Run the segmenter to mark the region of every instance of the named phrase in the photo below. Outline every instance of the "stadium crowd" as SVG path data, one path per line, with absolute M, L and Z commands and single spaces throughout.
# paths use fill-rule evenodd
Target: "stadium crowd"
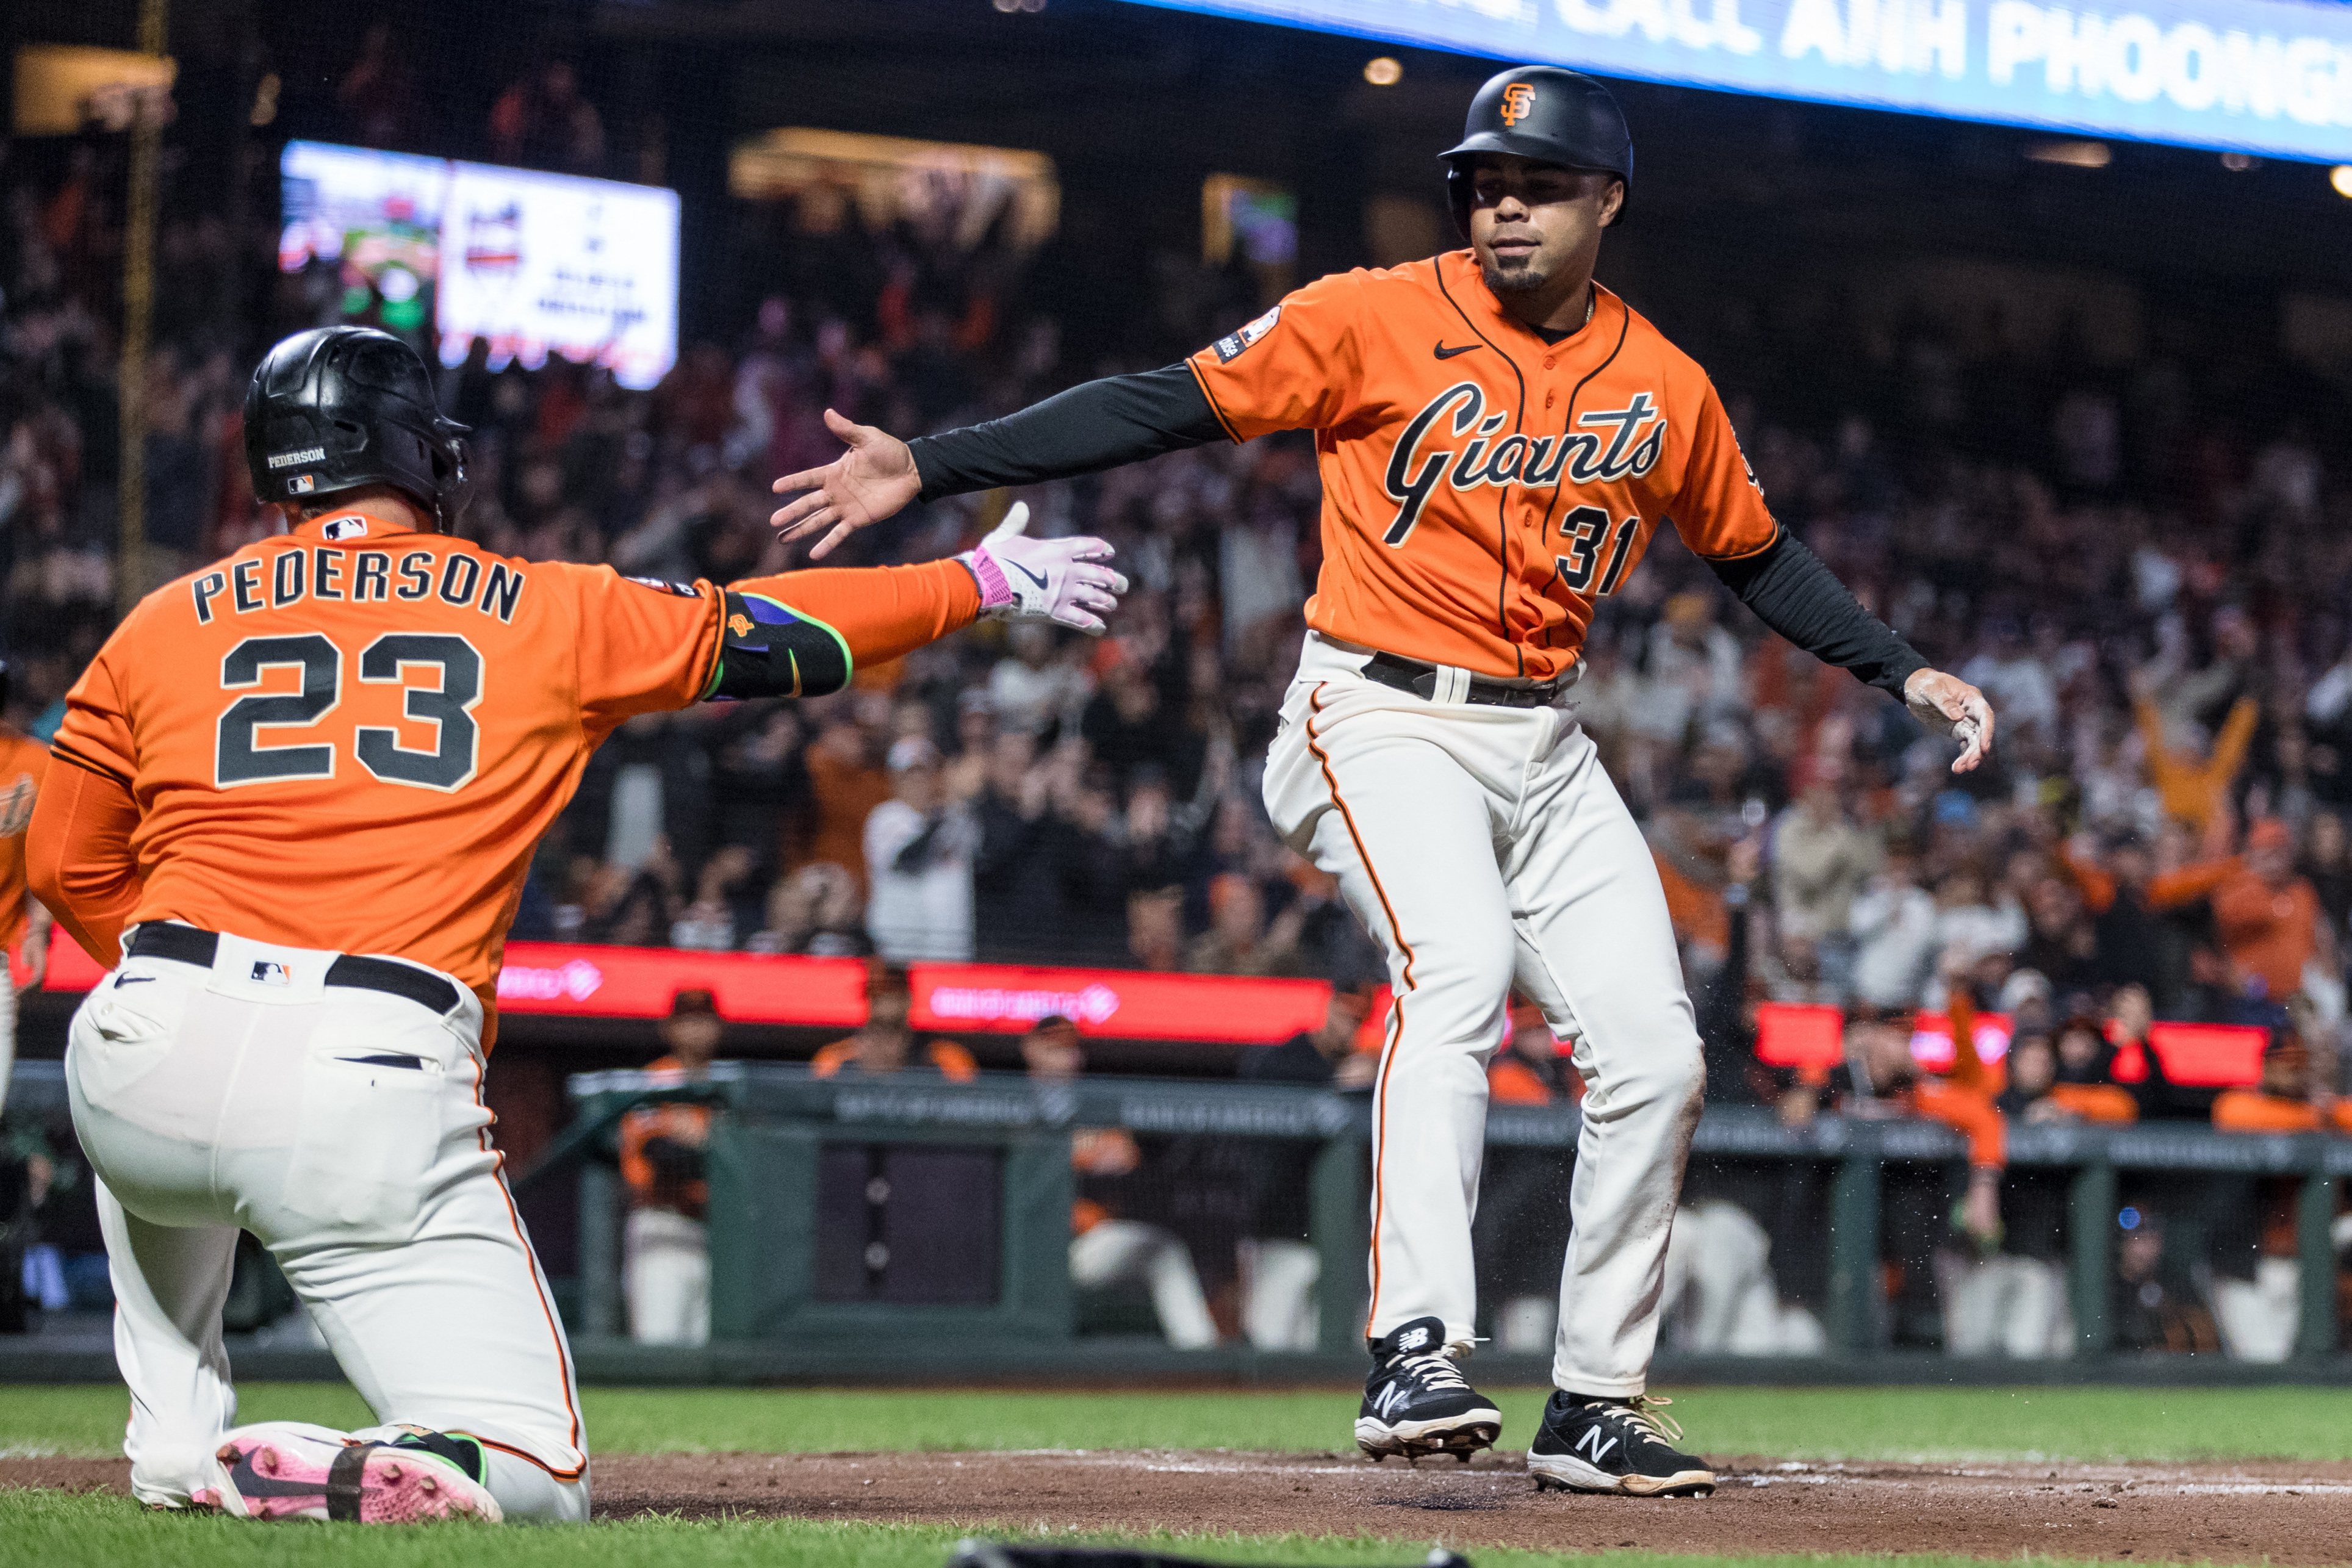
M 2340 395 L 2242 342 L 2153 331 L 2133 354 L 2087 353 L 2064 323 L 2026 343 L 2001 324 L 1920 316 L 1838 342 L 1805 298 L 1634 298 L 1716 373 L 1775 513 L 1927 654 L 1989 691 L 2001 720 L 1997 763 L 1963 780 L 1895 705 L 1763 633 L 1665 531 L 1594 620 L 1578 710 L 1653 842 L 1709 1043 L 1711 1096 L 1774 1103 L 1797 1121 L 1833 1100 L 1874 1099 L 1977 1129 L 1979 1167 L 1999 1163 L 1982 1121 L 2180 1117 L 2269 1131 L 2338 1126 L 2346 942 L 2352 940 L 2352 489 L 2323 459 L 2341 425 Z M 515 935 L 686 948 L 1051 962 L 1330 979 L 1349 993 L 1384 977 L 1326 879 L 1276 842 L 1256 784 L 1320 555 L 1312 444 L 1281 437 L 1192 452 L 1024 495 L 1045 531 L 1108 537 L 1138 587 L 1104 640 L 985 624 L 817 701 L 708 707 L 632 722 L 607 745 L 535 864 Z M 1255 278 L 1171 258 L 1155 342 L 1108 353 L 1059 321 L 1026 257 L 961 209 L 985 192 L 939 182 L 877 227 L 843 202 L 803 201 L 766 214 L 761 301 L 734 341 L 692 342 L 658 387 L 635 394 L 586 365 L 492 366 L 485 344 L 443 376 L 445 407 L 476 432 L 472 533 L 521 558 L 607 561 L 632 576 L 726 579 L 792 564 L 767 526 L 769 479 L 828 458 L 825 408 L 909 436 L 1010 411 L 1088 374 L 1169 362 L 1256 309 Z M 120 394 L 114 379 L 120 230 L 100 153 L 0 166 L 0 566 L 16 723 L 44 738 L 114 616 Z M 269 235 L 186 215 L 161 233 L 154 352 L 143 387 L 146 579 L 156 583 L 273 529 L 244 479 L 239 405 L 247 366 L 276 333 L 335 319 L 347 289 L 331 267 L 277 273 Z M 1906 1050 L 1857 1044 L 1835 1082 L 1764 1068 L 1751 1051 L 1757 1005 L 1832 1003 L 1867 1035 L 1921 1007 L 1998 1013 L 2014 1022 L 2007 1061 L 1923 1079 Z M 2273 1032 L 2262 1088 L 2217 1096 L 2168 1085 L 2141 1044 L 2151 1018 L 2256 1024 Z M 857 537 L 836 561 L 924 559 L 967 546 L 1017 498 L 997 493 L 920 508 Z M 594 115 L 554 73 L 501 100 L 502 134 L 559 163 L 587 157 Z M 2276 1227 L 2252 1192 L 2208 1237 L 2217 1272 L 2278 1297 Z M 1500 1058 L 1522 1098 L 1572 1094 L 1577 1086 L 1540 1045 Z M 2210 1349 L 2213 1327 L 2148 1308 L 2147 1345 Z M 1959 1227 L 1989 1258 L 2004 1222 L 1970 1182 Z M 2248 1317 L 2231 1349 L 2260 1354 L 2276 1323 Z M 2007 1256 L 2031 1253 L 2011 1183 Z

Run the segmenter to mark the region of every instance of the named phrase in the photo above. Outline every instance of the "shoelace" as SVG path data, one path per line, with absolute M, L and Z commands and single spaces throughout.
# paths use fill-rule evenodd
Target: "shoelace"
M 1466 1389 L 1468 1385 L 1449 1354 L 1444 1349 L 1403 1358 L 1399 1364 L 1425 1386 L 1433 1389 Z
M 1673 1403 L 1669 1397 L 1638 1394 L 1625 1404 L 1603 1405 L 1601 1412 L 1604 1418 L 1614 1419 L 1643 1429 L 1650 1436 L 1671 1444 L 1683 1440 L 1684 1433 L 1677 1421 L 1663 1413 L 1662 1407 Z

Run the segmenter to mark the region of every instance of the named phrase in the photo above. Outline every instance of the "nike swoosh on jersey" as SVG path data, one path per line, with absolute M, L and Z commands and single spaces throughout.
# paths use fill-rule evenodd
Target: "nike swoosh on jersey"
M 1045 575 L 1032 571 L 1017 563 L 1006 563 L 1030 580 L 1041 592 L 1047 587 L 1047 579 Z
M 1434 347 L 1433 353 L 1436 359 L 1444 361 L 1473 351 L 1484 345 L 1476 343 L 1450 348 L 1441 342 Z

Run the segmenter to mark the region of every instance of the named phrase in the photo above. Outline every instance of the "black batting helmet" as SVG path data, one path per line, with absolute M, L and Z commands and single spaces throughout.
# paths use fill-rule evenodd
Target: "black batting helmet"
M 280 342 L 263 357 L 247 389 L 244 411 L 246 452 L 256 494 L 264 502 L 305 503 L 366 486 L 389 486 L 433 513 L 443 531 L 453 529 L 463 504 L 467 466 L 466 427 L 440 415 L 428 370 L 417 352 L 396 337 L 373 328 L 336 327 L 302 331 Z
M 1459 231 L 1468 238 L 1474 158 L 1480 153 L 1513 154 L 1569 168 L 1613 174 L 1627 187 L 1616 217 L 1622 221 L 1629 196 L 1634 153 L 1629 130 L 1615 99 L 1601 82 L 1583 74 L 1558 67 L 1527 65 L 1491 77 L 1471 101 L 1462 142 L 1440 156 L 1448 163 L 1447 195 Z

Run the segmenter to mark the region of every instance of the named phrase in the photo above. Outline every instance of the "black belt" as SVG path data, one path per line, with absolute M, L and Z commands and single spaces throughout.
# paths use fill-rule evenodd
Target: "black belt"
M 455 983 L 409 965 L 382 959 L 345 954 L 336 957 L 327 971 L 325 985 L 372 990 L 413 1001 L 439 1015 L 447 1015 L 460 1004 L 460 993 Z M 163 959 L 209 968 L 216 959 L 218 934 L 176 922 L 142 924 L 130 942 L 129 956 Z
M 1368 679 L 1430 700 L 1434 700 L 1438 673 L 1436 667 L 1382 652 L 1375 652 L 1361 668 L 1361 674 Z M 1557 700 L 1562 686 L 1559 679 L 1534 686 L 1524 686 L 1473 675 L 1464 700 L 1470 703 L 1519 709 L 1549 707 Z

